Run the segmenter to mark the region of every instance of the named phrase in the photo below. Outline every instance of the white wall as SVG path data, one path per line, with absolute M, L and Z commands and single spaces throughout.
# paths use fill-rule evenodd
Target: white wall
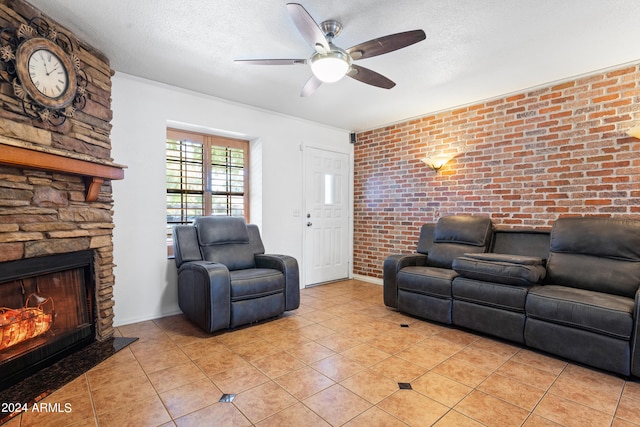
M 165 199 L 165 142 L 167 125 L 181 124 L 247 138 L 252 141 L 251 163 L 252 177 L 251 221 L 259 225 L 267 252 L 288 254 L 297 258 L 301 268 L 304 264 L 302 259 L 303 217 L 294 217 L 294 210 L 303 211 L 303 153 L 300 147 L 310 145 L 348 153 L 353 164 L 353 150 L 349 140 L 349 131 L 334 128 L 184 90 L 116 72 L 112 80 L 112 156 L 115 162 L 126 165 L 125 180 L 113 182 L 114 209 L 115 321 L 117 326 L 178 313 L 175 266 L 173 260 L 167 260 L 165 237 L 166 204 Z

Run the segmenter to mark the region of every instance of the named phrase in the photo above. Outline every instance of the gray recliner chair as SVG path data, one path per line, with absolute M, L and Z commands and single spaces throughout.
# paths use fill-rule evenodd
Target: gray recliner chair
M 298 309 L 300 300 L 298 263 L 295 258 L 284 255 L 267 255 L 260 237 L 258 226 L 246 223 L 242 217 L 210 216 L 196 218 L 194 224 L 174 227 L 174 245 L 175 261 L 178 268 L 178 298 L 180 308 L 190 320 L 208 332 L 234 327 L 277 316 L 285 311 Z
M 452 281 L 459 275 L 452 268 L 453 259 L 466 253 L 486 252 L 490 246 L 493 227 L 490 217 L 463 215 L 453 215 L 440 218 L 434 228 L 426 225 L 422 226 L 416 254 L 392 255 L 386 258 L 383 268 L 384 302 L 387 306 L 397 308 L 401 311 L 420 317 L 448 324 L 452 324 Z
M 558 219 L 551 230 L 550 255 L 547 264 L 547 280 L 544 285 L 533 287 L 528 293 L 525 307 L 527 318 L 524 331 L 525 343 L 529 346 L 599 368 L 626 375 L 640 375 L 640 267 L 640 222 L 622 219 L 590 217 L 568 217 Z

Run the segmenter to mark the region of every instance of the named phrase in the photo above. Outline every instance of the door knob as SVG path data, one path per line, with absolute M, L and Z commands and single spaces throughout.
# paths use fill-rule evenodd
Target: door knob
M 312 226 L 312 222 L 307 222 L 307 227 L 308 227 Z

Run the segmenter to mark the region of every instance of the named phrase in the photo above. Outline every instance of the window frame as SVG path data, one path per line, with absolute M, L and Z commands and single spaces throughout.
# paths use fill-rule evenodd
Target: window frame
M 243 216 L 247 222 L 250 222 L 250 152 L 249 140 L 236 139 L 217 135 L 171 128 L 168 127 L 165 140 L 165 171 L 167 170 L 166 163 L 167 159 L 166 148 L 168 140 L 186 141 L 202 144 L 203 148 L 202 158 L 203 206 L 203 215 L 212 215 L 212 199 L 213 193 L 212 188 L 207 177 L 211 176 L 212 166 L 212 147 L 222 147 L 243 150 L 243 169 L 244 173 L 243 184 Z M 172 237 L 167 236 L 167 252 L 169 256 L 173 256 L 173 246 Z M 165 210 L 167 210 L 166 199 L 168 193 L 167 180 L 165 177 Z M 233 192 L 218 192 L 223 195 L 232 196 Z

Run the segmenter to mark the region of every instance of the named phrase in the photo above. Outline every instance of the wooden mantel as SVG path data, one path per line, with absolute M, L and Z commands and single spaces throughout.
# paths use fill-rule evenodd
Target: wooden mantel
M 0 143 L 0 164 L 24 168 L 71 174 L 76 175 L 83 176 L 87 187 L 85 199 L 88 202 L 96 201 L 102 184 L 106 179 L 113 180 L 120 180 L 124 178 L 124 166 L 114 164 L 100 163 L 93 161 L 70 157 L 65 155 L 42 151 L 35 149 L 22 147 Z

